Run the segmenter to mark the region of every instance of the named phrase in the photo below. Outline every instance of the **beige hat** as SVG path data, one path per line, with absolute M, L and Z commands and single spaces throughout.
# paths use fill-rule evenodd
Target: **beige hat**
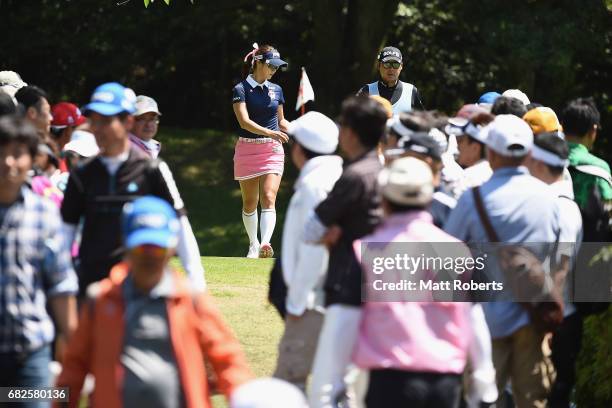
M 389 167 L 383 169 L 378 176 L 378 182 L 382 189 L 382 195 L 391 202 L 398 205 L 417 206 L 425 206 L 431 202 L 434 188 L 433 185 L 433 175 L 430 166 L 423 161 L 412 157 L 407 157 L 394 160 Z
M 157 102 L 153 98 L 143 95 L 138 95 L 136 99 L 135 108 L 136 106 L 136 111 L 133 116 L 138 116 L 142 115 L 146 113 L 155 113 L 161 116 L 161 112 L 159 110 Z

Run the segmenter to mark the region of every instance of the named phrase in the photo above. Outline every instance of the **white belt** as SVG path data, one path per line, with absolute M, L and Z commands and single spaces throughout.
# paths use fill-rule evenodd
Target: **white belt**
M 268 138 L 249 138 L 239 137 L 239 141 L 242 142 L 249 143 L 253 143 L 260 144 L 274 142 L 275 140 L 276 139 Z

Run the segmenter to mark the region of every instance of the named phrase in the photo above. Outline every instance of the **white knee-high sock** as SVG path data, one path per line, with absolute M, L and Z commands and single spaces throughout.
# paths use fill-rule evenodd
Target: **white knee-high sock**
M 251 213 L 246 213 L 243 209 L 242 213 L 242 217 L 245 228 L 249 238 L 250 244 L 259 242 L 257 238 L 258 220 L 257 208 Z
M 261 243 L 270 243 L 271 238 L 275 227 L 276 221 L 276 213 L 274 207 L 269 209 L 262 209 L 261 214 L 261 223 L 260 227 Z

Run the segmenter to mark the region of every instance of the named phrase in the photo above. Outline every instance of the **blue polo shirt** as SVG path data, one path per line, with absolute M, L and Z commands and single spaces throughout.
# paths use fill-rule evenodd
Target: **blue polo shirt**
M 560 238 L 560 222 L 557 193 L 548 185 L 532 176 L 525 167 L 505 167 L 496 170 L 488 181 L 480 187 L 482 199 L 492 225 L 501 241 L 507 243 L 520 243 L 525 242 L 542 244 L 529 246 L 531 250 L 538 250 L 537 256 L 542 260 Z M 529 323 L 528 315 L 521 305 L 512 301 L 509 291 L 494 293 L 494 301 L 482 305 L 492 338 L 498 338 L 510 335 L 523 326 Z M 444 226 L 446 232 L 467 243 L 487 243 L 489 239 L 476 209 L 471 190 L 467 190 L 460 198 Z M 488 277 L 501 276 L 498 261 L 495 256 L 489 256 L 486 263 Z
M 244 102 L 250 119 L 261 126 L 273 130 L 279 130 L 278 110 L 278 106 L 285 103 L 284 97 L 282 89 L 279 85 L 266 81 L 259 85 L 250 74 L 246 79 L 236 85 L 233 89 L 233 103 L 237 103 Z M 262 138 L 263 136 L 254 134 L 244 129 L 239 129 L 239 136 L 247 138 Z

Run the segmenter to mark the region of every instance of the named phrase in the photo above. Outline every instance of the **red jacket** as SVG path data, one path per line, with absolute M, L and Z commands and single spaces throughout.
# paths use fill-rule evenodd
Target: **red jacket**
M 171 339 L 183 393 L 187 407 L 211 407 L 204 359 L 213 366 L 217 379 L 217 388 L 228 397 L 235 388 L 253 377 L 237 340 L 223 321 L 209 294 L 194 296 L 187 289 L 184 278 L 176 274 L 177 292 L 166 301 Z M 92 406 L 111 408 L 122 406 L 122 387 L 124 370 L 120 361 L 123 345 L 124 327 L 124 308 L 121 285 L 128 272 L 128 264 L 120 263 L 111 270 L 109 277 L 99 283 L 98 292 L 92 300 L 83 305 L 77 330 L 69 342 L 63 361 L 63 369 L 57 381 L 57 386 L 68 386 L 70 390 L 70 407 L 78 407 L 81 390 L 87 372 L 95 376 L 95 389 L 91 400 Z

